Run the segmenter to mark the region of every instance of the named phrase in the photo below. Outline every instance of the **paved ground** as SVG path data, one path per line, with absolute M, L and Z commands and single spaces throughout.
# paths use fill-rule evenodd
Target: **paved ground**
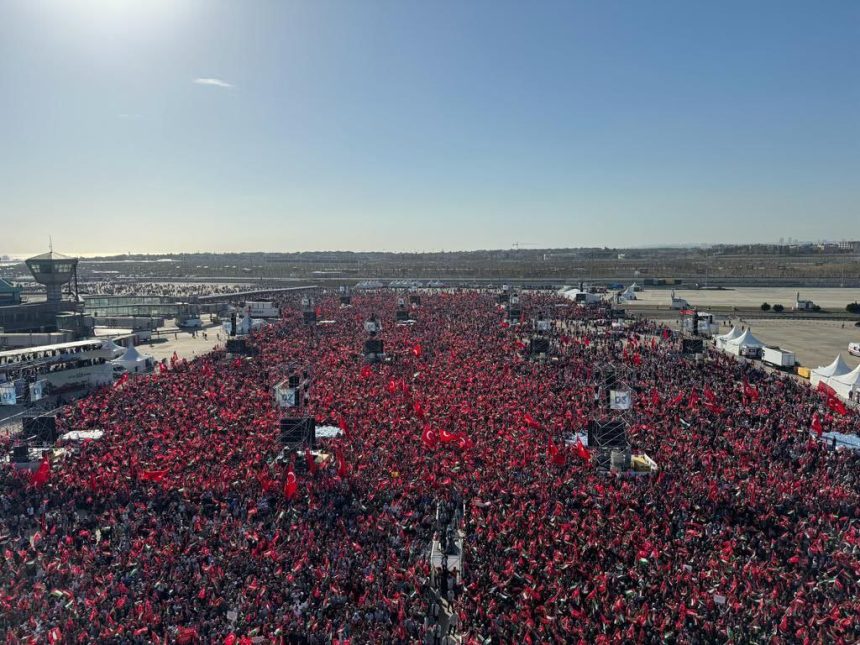
M 197 332 L 195 338 L 191 331 L 181 330 L 171 327 L 160 328 L 157 337 L 166 338 L 167 342 L 148 344 L 144 343 L 137 349 L 143 354 L 151 356 L 157 361 L 171 357 L 174 352 L 181 358 L 191 359 L 209 352 L 219 345 L 223 345 L 225 341 L 225 334 L 221 325 L 215 326 L 208 325 Z M 204 316 L 204 324 L 208 323 L 208 317 Z
M 782 304 L 788 311 L 793 305 L 798 289 L 774 287 L 752 287 L 727 290 L 706 290 L 676 289 L 676 296 L 687 300 L 692 306 L 705 309 L 710 306 L 758 307 L 764 302 L 772 304 Z M 845 311 L 845 306 L 852 302 L 860 302 L 860 289 L 820 288 L 799 289 L 801 299 L 810 299 L 824 309 Z M 637 293 L 637 301 L 625 303 L 625 307 L 633 309 L 638 306 L 669 306 L 671 289 L 647 289 Z
M 733 324 L 743 325 L 751 329 L 754 336 L 766 344 L 779 346 L 795 353 L 800 364 L 812 368 L 828 364 L 840 353 L 847 364 L 853 368 L 860 363 L 860 358 L 849 355 L 847 350 L 849 342 L 860 342 L 860 329 L 846 322 L 843 329 L 841 322 L 835 321 L 758 319 L 751 321 L 740 322 L 737 318 L 732 320 Z M 668 321 L 677 328 L 677 316 Z M 724 324 L 722 333 L 727 333 L 732 327 Z

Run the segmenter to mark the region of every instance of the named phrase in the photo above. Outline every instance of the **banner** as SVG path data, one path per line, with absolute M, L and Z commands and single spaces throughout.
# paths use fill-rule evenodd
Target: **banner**
M 4 383 L 0 385 L 0 405 L 16 405 L 17 399 L 15 385 L 14 383 Z
M 632 406 L 632 399 L 631 392 L 628 390 L 621 391 L 615 390 L 610 390 L 610 408 L 614 410 L 629 410 Z
M 274 387 L 274 394 L 276 403 L 280 408 L 295 407 L 297 404 L 297 388 L 286 387 L 288 386 L 279 384 Z
M 30 397 L 30 401 L 34 402 L 42 399 L 44 395 L 44 389 L 46 382 L 43 378 L 33 383 L 29 384 Z

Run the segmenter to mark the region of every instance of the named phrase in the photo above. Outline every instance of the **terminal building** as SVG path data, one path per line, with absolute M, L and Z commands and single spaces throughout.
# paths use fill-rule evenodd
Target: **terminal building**
M 4 286 L 0 284 L 0 329 L 4 334 L 59 333 L 70 340 L 85 337 L 92 333 L 92 319 L 85 316 L 77 291 L 77 271 L 78 259 L 50 251 L 26 260 L 25 264 L 36 282 L 45 288 L 44 300 L 34 298 L 23 302 L 20 289 L 3 280 Z

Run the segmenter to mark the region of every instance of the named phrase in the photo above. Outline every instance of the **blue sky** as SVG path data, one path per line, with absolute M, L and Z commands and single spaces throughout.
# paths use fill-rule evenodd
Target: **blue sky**
M 547 247 L 705 242 L 860 238 L 860 2 L 649 2 L 350 1 L 2 0 L 0 15 L 0 254 L 43 251 L 50 233 L 58 250 L 72 253 L 348 249 L 416 250 L 506 248 L 516 241 Z

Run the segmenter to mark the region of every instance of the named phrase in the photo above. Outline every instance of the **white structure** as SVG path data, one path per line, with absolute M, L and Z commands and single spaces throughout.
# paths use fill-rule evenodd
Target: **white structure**
M 829 385 L 836 393 L 839 397 L 849 400 L 856 400 L 860 399 L 860 364 L 855 369 L 846 374 L 825 379 L 827 385 Z
M 674 289 L 671 293 L 671 307 L 674 309 L 686 309 L 691 308 L 689 304 L 685 299 L 676 297 Z
M 128 347 L 124 354 L 111 362 L 115 366 L 115 371 L 120 371 L 124 373 L 143 373 L 149 371 L 153 368 L 154 364 L 152 357 L 146 356 L 138 352 L 134 345 L 130 342 Z M 120 370 L 116 370 L 116 368 L 121 368 Z
M 710 337 L 714 335 L 718 332 L 720 327 L 719 322 L 715 322 L 713 314 L 706 312 L 698 312 L 697 334 L 701 336 Z M 693 334 L 693 316 L 687 315 L 683 315 L 681 322 L 681 330 Z
M 742 334 L 734 325 L 729 333 L 723 335 L 719 335 L 715 337 L 715 344 L 718 349 L 724 349 L 724 344 L 738 338 Z
M 764 347 L 762 357 L 762 362 L 778 367 L 782 367 L 786 368 L 795 366 L 796 360 L 795 353 L 775 346 L 771 347 Z
M 121 356 L 125 353 L 126 349 L 123 347 L 117 344 L 111 339 L 107 339 L 102 342 L 102 348 L 107 351 L 111 352 L 113 358 L 117 358 Z
M 624 302 L 637 300 L 635 292 L 636 285 L 637 284 L 633 283 L 619 295 L 619 302 Z
M 270 301 L 250 301 L 246 303 L 246 314 L 251 316 L 253 318 L 276 318 L 280 317 L 280 310 Z
M 581 304 L 595 304 L 601 302 L 601 295 L 599 294 L 582 291 L 577 288 L 573 288 L 562 291 L 561 294 L 564 298 L 574 301 Z
M 802 300 L 799 296 L 799 292 L 796 292 L 796 296 L 795 303 L 792 310 L 799 311 L 805 311 L 814 309 L 815 306 L 813 300 Z
M 817 387 L 818 383 L 822 381 L 826 383 L 829 378 L 841 376 L 849 373 L 852 369 L 844 362 L 840 353 L 832 363 L 826 366 L 820 366 L 812 370 L 810 374 L 810 383 L 813 388 Z
M 848 350 L 849 354 L 856 356 L 860 356 L 860 343 L 849 343 Z
M 748 328 L 741 335 L 734 339 L 724 343 L 724 350 L 727 352 L 737 356 L 759 356 L 765 344 L 755 338 Z

